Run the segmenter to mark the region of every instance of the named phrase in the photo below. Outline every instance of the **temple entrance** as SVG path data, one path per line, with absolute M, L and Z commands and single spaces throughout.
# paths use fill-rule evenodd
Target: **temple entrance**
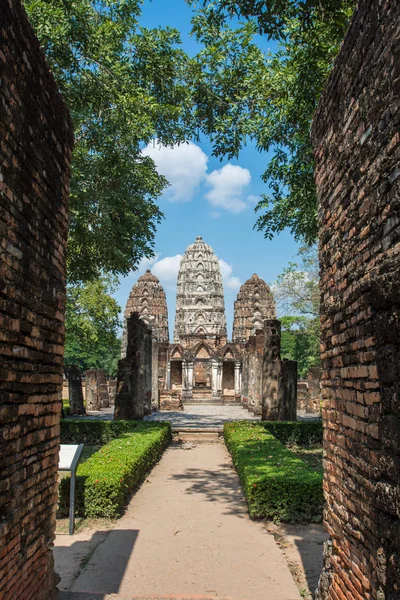
M 222 389 L 223 395 L 234 395 L 235 391 L 234 370 L 234 360 L 230 361 L 224 361 L 223 364 L 222 385 Z
M 211 385 L 211 377 L 209 364 L 205 361 L 196 361 L 194 364 L 194 388 L 209 388 Z
M 174 360 L 172 361 L 171 362 L 171 389 L 178 389 L 182 388 L 182 361 L 178 360 Z

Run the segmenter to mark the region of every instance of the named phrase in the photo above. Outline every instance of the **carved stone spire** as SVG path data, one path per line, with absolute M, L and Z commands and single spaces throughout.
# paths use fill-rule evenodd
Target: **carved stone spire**
M 271 291 L 268 285 L 257 274 L 253 274 L 253 276 L 242 285 L 240 289 L 234 305 L 233 342 L 240 343 L 245 343 L 249 338 L 258 329 L 263 329 L 264 319 L 276 319 L 276 305 Z
M 167 302 L 165 292 L 157 277 L 147 270 L 145 274 L 141 276 L 132 288 L 126 306 L 124 316 L 124 329 L 122 347 L 122 357 L 124 357 L 126 352 L 126 320 L 134 312 L 138 313 L 141 319 L 151 327 L 154 336 L 161 342 L 169 342 Z
M 177 284 L 176 315 L 174 335 L 174 341 L 179 342 L 182 337 L 187 335 L 226 336 L 226 321 L 223 289 L 221 272 L 217 257 L 210 246 L 203 241 L 201 237 L 197 237 L 194 243 L 189 245 L 181 261 Z

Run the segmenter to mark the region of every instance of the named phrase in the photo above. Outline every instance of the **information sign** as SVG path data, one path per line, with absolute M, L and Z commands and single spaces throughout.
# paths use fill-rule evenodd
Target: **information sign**
M 74 531 L 75 503 L 76 473 L 77 467 L 83 450 L 84 444 L 74 445 L 68 445 L 60 444 L 59 471 L 71 471 L 70 488 L 70 497 L 69 520 L 69 534 L 72 535 Z

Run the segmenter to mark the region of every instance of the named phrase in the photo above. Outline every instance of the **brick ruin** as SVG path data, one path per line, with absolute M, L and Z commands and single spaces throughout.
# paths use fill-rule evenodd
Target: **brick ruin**
M 140 318 L 138 313 L 133 313 L 126 320 L 126 344 L 125 357 L 119 361 L 115 402 L 114 419 L 141 419 L 152 412 L 151 398 L 152 394 L 152 329 Z
M 57 480 L 63 363 L 65 292 L 65 260 L 68 223 L 69 167 L 73 141 L 72 126 L 68 113 L 46 64 L 45 59 L 19 0 L 3 0 L 0 4 L 0 69 L 1 75 L 0 98 L 0 216 L 1 242 L 0 265 L 0 312 L 1 328 L 0 365 L 0 456 L 0 597 L 5 600 L 50 600 L 55 598 L 56 579 L 51 548 L 54 537 L 57 496 Z
M 250 336 L 243 350 L 243 373 L 241 393 L 241 400 L 242 406 L 254 414 L 260 416 L 265 420 L 297 420 L 297 361 L 281 360 L 281 325 L 278 319 L 268 319 L 263 322 L 263 328 L 256 331 L 254 335 Z
M 313 413 L 316 415 L 320 415 L 321 411 L 321 387 L 320 383 L 321 375 L 321 371 L 320 367 L 310 367 L 308 371 L 307 378 L 306 380 L 298 380 L 297 385 L 297 406 L 298 410 L 302 410 L 308 413 Z
M 79 367 L 73 364 L 68 370 L 68 379 L 70 415 L 85 415 L 86 413 L 84 403 L 83 391 L 82 387 L 81 374 Z
M 322 381 L 325 463 L 324 491 L 327 503 L 324 518 L 331 540 L 325 550 L 325 565 L 318 592 L 318 599 L 344 600 L 395 600 L 400 598 L 400 270 L 400 44 L 400 2 L 361 0 L 355 13 L 314 119 L 312 134 L 316 163 L 316 182 L 319 201 L 322 320 Z
M 148 270 L 137 281 L 132 288 L 126 304 L 124 315 L 124 324 L 121 357 L 125 358 L 128 341 L 127 334 L 127 319 L 136 312 L 152 331 L 152 385 L 151 406 L 152 410 L 158 410 L 160 402 L 160 392 L 165 389 L 167 374 L 167 356 L 169 340 L 168 323 L 168 315 L 166 294 L 157 277 Z

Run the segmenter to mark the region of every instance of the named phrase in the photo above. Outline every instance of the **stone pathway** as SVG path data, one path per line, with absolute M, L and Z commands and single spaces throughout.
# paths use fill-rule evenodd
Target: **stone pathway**
M 185 404 L 185 411 L 171 411 L 157 412 L 145 418 L 145 420 L 154 421 L 170 421 L 173 429 L 178 429 L 180 430 L 188 428 L 197 429 L 222 429 L 224 422 L 242 420 L 260 420 L 260 417 L 255 416 L 240 406 L 230 405 L 209 405 Z
M 130 502 L 125 515 L 118 521 L 113 530 L 101 538 L 89 561 L 72 585 L 70 571 L 62 581 L 62 589 L 72 591 L 62 596 L 63 600 L 85 600 L 91 598 L 106 598 L 108 594 L 117 594 L 116 598 L 152 598 L 222 600 L 298 600 L 300 596 L 283 556 L 272 535 L 268 533 L 262 523 L 253 522 L 249 519 L 236 473 L 223 443 L 173 443 Z M 71 549 L 63 546 L 63 540 L 58 536 L 55 549 L 56 570 L 63 575 L 63 563 L 71 559 Z
M 255 416 L 240 406 L 231 405 L 185 404 L 184 411 L 162 411 L 154 413 L 150 416 L 145 417 L 145 420 L 160 421 L 170 421 L 173 429 L 194 428 L 204 429 L 208 428 L 221 429 L 224 422 L 240 420 L 260 420 L 260 417 Z M 114 415 L 114 406 L 97 411 L 89 411 L 86 416 L 72 417 L 71 418 L 90 420 L 112 420 Z M 310 414 L 299 410 L 297 414 L 299 420 L 317 420 L 321 417 L 312 413 Z

